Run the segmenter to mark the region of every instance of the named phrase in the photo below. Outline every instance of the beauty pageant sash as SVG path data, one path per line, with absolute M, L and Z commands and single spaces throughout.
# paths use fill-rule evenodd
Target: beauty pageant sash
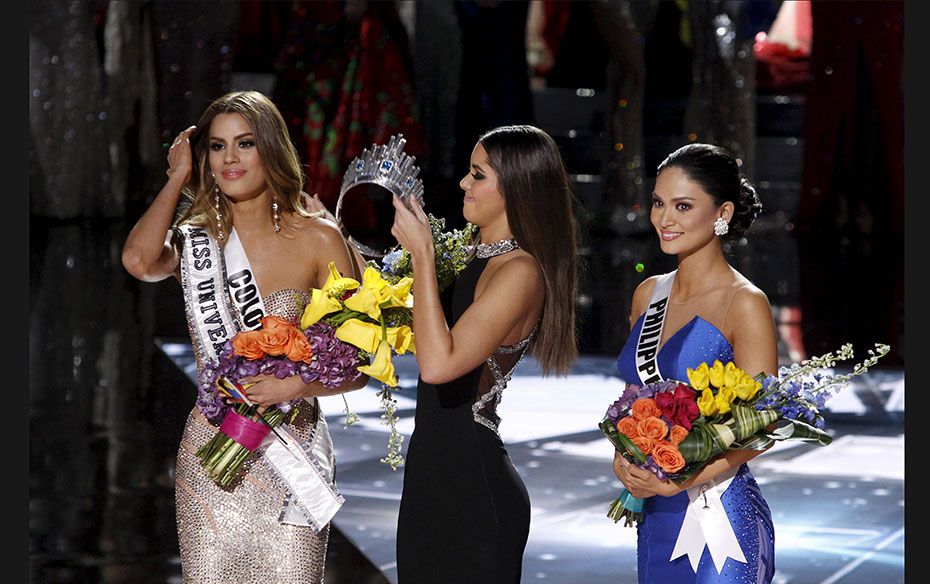
M 225 343 L 240 330 L 251 330 L 259 327 L 266 312 L 255 277 L 236 231 L 232 229 L 225 248 L 221 251 L 218 244 L 203 227 L 182 224 L 179 228 L 183 241 L 180 262 L 182 287 L 184 292 L 185 309 L 195 351 L 205 360 L 217 361 Z M 317 532 L 328 523 L 344 502 L 344 498 L 337 492 L 333 479 L 334 459 L 332 441 L 323 415 L 318 409 L 318 419 L 307 441 L 302 443 L 282 424 L 277 429 L 287 442 L 286 446 L 272 434 L 266 437 L 262 445 L 267 444 L 263 457 L 270 469 L 286 486 L 288 491 L 279 520 L 289 524 L 309 526 Z M 318 401 L 314 398 L 307 401 L 319 409 Z
M 253 330 L 261 327 L 261 319 L 267 314 L 254 276 L 248 259 L 236 230 L 232 227 L 224 251 L 224 256 L 226 264 L 226 281 L 230 294 L 241 320 L 243 330 Z
M 676 272 L 674 271 L 659 277 L 653 289 L 644 317 L 636 347 L 635 361 L 638 374 L 642 385 L 658 382 L 663 380 L 657 361 L 657 354 L 662 335 L 669 297 Z
M 238 317 L 226 291 L 225 267 L 223 253 L 218 244 L 203 227 L 185 224 L 178 228 L 182 238 L 180 262 L 181 281 L 188 324 L 195 353 L 204 361 L 218 361 L 224 345 L 239 330 Z
M 706 543 L 718 574 L 722 572 L 727 557 L 743 563 L 747 562 L 720 498 L 735 477 L 738 467 L 735 467 L 698 486 L 687 489 L 689 503 L 674 547 L 670 557 L 670 561 L 686 554 L 693 569 L 696 573 Z
M 285 498 L 279 518 L 280 523 L 309 526 L 318 532 L 328 523 L 345 502 L 344 498 L 335 488 L 332 474 L 335 462 L 333 445 L 325 418 L 320 413 L 307 441 L 301 443 L 285 428 L 279 431 L 288 442 L 287 446 L 269 436 L 266 440 L 271 441 L 264 456 L 287 487 L 288 492 Z

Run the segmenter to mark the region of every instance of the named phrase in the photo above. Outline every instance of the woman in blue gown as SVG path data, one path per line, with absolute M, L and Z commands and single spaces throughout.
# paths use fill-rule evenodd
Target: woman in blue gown
M 618 372 L 628 384 L 644 385 L 650 351 L 636 351 L 647 310 L 662 306 L 665 322 L 658 326 L 658 344 L 651 353 L 652 364 L 662 379 L 687 381 L 687 367 L 696 368 L 701 362 L 730 361 L 750 375 L 777 371 L 776 330 L 767 296 L 727 262 L 721 240 L 742 237 L 762 208 L 753 186 L 741 174 L 737 162 L 728 151 L 713 145 L 695 143 L 676 150 L 659 165 L 651 208 L 651 221 L 656 230 L 662 251 L 677 256 L 677 269 L 669 274 L 650 277 L 637 286 L 631 305 L 631 332 L 617 359 Z M 754 450 L 733 450 L 723 453 L 682 485 L 658 479 L 653 472 L 633 466 L 617 452 L 613 467 L 618 478 L 632 495 L 645 499 L 644 517 L 638 528 L 638 582 L 643 583 L 707 584 L 770 583 L 774 574 L 774 533 L 770 510 L 746 463 L 761 452 Z M 646 330 L 655 330 L 651 320 Z

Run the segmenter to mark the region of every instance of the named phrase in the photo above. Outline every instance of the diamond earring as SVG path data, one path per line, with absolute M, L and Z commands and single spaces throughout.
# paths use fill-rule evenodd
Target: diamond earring
M 214 191 L 214 204 L 217 234 L 218 239 L 223 240 L 225 237 L 222 226 L 222 218 L 220 202 L 220 190 L 217 183 L 215 184 Z
M 273 220 L 274 230 L 277 234 L 281 229 L 279 221 L 280 220 L 279 213 L 279 207 L 275 198 L 272 203 Z
M 728 233 L 729 227 L 727 221 L 721 217 L 718 217 L 714 222 L 714 234 L 718 236 L 722 236 Z

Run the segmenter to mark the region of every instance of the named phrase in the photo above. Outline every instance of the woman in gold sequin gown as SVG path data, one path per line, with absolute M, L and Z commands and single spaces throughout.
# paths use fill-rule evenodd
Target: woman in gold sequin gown
M 341 273 L 359 275 L 357 259 L 336 226 L 326 218 L 317 201 L 301 192 L 304 178 L 284 122 L 276 106 L 259 92 L 233 92 L 213 101 L 197 123 L 179 134 L 168 151 L 168 181 L 127 237 L 122 258 L 125 269 L 140 281 L 158 281 L 173 275 L 180 280 L 184 241 L 178 226 L 188 224 L 202 227 L 220 246 L 225 246 L 234 230 L 245 253 L 267 315 L 276 315 L 296 322 L 300 309 L 308 300 L 309 288 L 322 287 L 333 260 Z M 282 522 L 288 491 L 270 470 L 261 447 L 247 461 L 243 473 L 227 488 L 218 487 L 207 475 L 194 453 L 216 433 L 217 429 L 195 406 L 189 415 L 178 452 L 176 478 L 176 513 L 184 583 L 292 583 L 323 582 L 329 523 L 319 529 Z M 360 388 L 368 381 L 363 375 L 331 389 L 295 376 L 283 379 L 265 378 L 249 388 L 249 397 L 263 407 L 303 397 L 297 416 L 286 429 L 303 440 L 314 433 L 329 445 L 329 434 L 315 398 Z M 196 326 L 187 312 L 199 371 L 208 358 L 203 343 L 196 342 Z M 196 293 L 185 289 L 185 301 L 189 307 Z M 191 203 L 178 209 L 182 191 Z

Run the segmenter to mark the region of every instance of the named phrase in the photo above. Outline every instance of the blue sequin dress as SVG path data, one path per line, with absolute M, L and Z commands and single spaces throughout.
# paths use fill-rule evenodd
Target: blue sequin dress
M 728 557 L 719 575 L 706 545 L 695 573 L 686 555 L 669 562 L 683 521 L 689 500 L 686 491 L 670 497 L 655 496 L 645 499 L 644 518 L 638 529 L 638 583 L 643 584 L 705 584 L 770 583 L 774 574 L 774 530 L 770 511 L 758 485 L 747 465 L 743 464 L 722 496 L 721 501 L 747 562 L 743 563 Z M 687 380 L 686 368 L 695 367 L 703 361 L 711 364 L 716 358 L 725 363 L 734 359 L 733 348 L 725 337 L 713 324 L 696 315 L 692 320 L 668 338 L 657 354 L 658 366 L 665 380 Z M 635 347 L 643 321 L 642 315 L 634 325 L 615 363 L 620 376 L 629 383 L 640 384 L 635 365 Z

